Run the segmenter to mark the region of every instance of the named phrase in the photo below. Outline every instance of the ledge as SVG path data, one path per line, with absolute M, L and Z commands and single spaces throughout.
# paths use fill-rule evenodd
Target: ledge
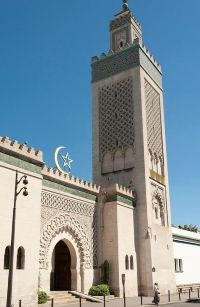
M 50 168 L 45 165 L 43 168 L 41 173 L 46 183 L 48 181 L 56 184 L 54 186 L 55 189 L 59 189 L 58 185 L 71 188 L 74 190 L 78 190 L 88 194 L 92 194 L 96 196 L 99 192 L 100 190 L 100 186 L 99 186 L 70 175 L 68 174 L 64 174 L 55 169 Z

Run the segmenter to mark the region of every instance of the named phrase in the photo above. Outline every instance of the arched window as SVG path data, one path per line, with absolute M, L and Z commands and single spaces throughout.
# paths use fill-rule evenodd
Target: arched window
M 125 257 L 125 266 L 126 270 L 129 270 L 129 258 L 127 254 Z
M 130 258 L 130 269 L 133 270 L 134 268 L 134 262 L 133 255 L 131 255 Z
M 19 269 L 24 269 L 25 265 L 25 251 L 23 247 L 19 247 L 18 249 L 17 256 L 17 264 L 16 268 Z
M 10 246 L 7 246 L 5 250 L 4 257 L 4 269 L 9 269 L 10 257 Z

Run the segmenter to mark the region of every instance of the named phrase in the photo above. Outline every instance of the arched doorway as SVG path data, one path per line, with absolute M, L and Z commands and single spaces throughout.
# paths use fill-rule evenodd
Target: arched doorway
M 58 291 L 71 290 L 71 256 L 70 251 L 66 243 L 62 240 L 56 244 L 54 251 L 54 265 L 53 290 Z

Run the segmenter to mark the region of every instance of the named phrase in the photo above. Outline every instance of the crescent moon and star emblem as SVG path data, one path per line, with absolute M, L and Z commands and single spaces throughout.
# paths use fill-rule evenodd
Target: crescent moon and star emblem
M 54 156 L 54 160 L 56 168 L 61 172 L 65 174 L 66 174 L 70 173 L 71 169 L 71 164 L 73 161 L 74 160 L 70 159 L 69 154 L 70 153 L 66 152 L 66 147 L 62 146 L 61 146 L 57 148 L 56 148 Z M 61 165 L 62 162 L 62 167 Z M 64 150 L 65 148 L 65 152 Z

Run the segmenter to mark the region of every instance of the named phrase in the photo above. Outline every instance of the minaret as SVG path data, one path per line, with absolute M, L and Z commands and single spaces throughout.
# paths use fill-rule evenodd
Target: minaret
M 154 282 L 158 282 L 162 293 L 175 290 L 174 259 L 172 242 L 170 208 L 167 161 L 165 135 L 163 103 L 162 72 L 160 66 L 142 43 L 142 28 L 130 10 L 126 1 L 124 0 L 121 12 L 115 15 L 115 19 L 110 22 L 110 50 L 108 54 L 102 53 L 100 57 L 92 57 L 92 64 L 93 123 L 93 181 L 98 184 L 107 187 L 111 184 L 116 183 L 133 189 L 137 197 L 135 213 L 135 240 L 137 256 L 139 293 L 152 295 L 152 289 Z

